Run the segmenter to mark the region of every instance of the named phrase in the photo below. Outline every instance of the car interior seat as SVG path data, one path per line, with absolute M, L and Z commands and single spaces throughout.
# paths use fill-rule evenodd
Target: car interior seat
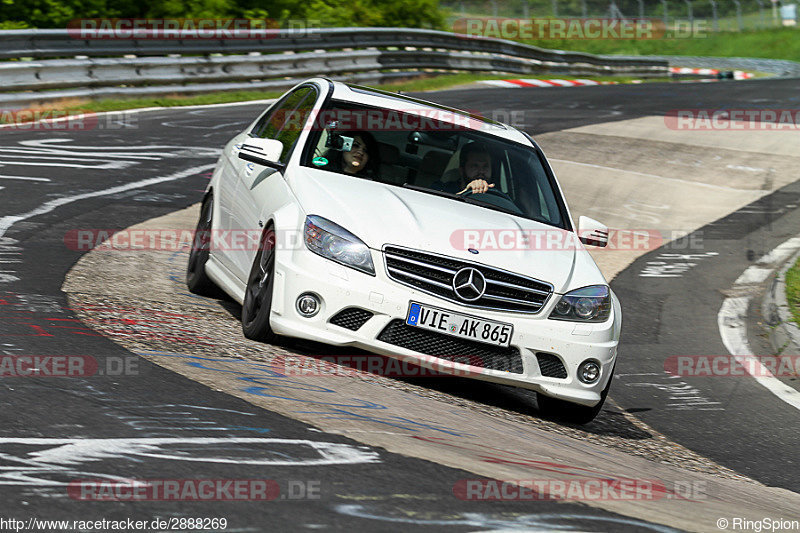
M 404 167 L 400 167 L 397 165 L 399 158 L 399 151 L 397 147 L 383 142 L 377 142 L 378 146 L 380 159 L 380 165 L 378 171 L 378 175 L 381 181 L 385 181 L 396 184 L 400 184 L 405 183 L 407 171 Z
M 443 180 L 443 174 L 449 163 L 452 155 L 451 153 L 435 150 L 429 150 L 422 159 L 414 185 L 429 187 L 435 182 Z

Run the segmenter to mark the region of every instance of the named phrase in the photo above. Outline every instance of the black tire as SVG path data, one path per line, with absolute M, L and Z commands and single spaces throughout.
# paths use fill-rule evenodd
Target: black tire
M 205 266 L 209 256 L 210 241 L 213 212 L 213 200 L 211 194 L 205 198 L 201 207 L 201 211 L 196 228 L 187 266 L 186 283 L 190 292 L 203 296 L 217 296 L 219 291 L 211 279 L 206 275 Z
M 270 226 L 264 232 L 249 275 L 242 310 L 242 329 L 245 336 L 250 339 L 263 342 L 273 342 L 277 336 L 272 330 L 269 322 L 274 284 L 275 252 L 275 234 Z
M 596 418 L 602 409 L 609 392 L 614 373 L 613 367 L 607 384 L 601 393 L 601 400 L 594 406 L 590 407 L 581 405 L 550 397 L 537 392 L 537 402 L 540 414 L 547 418 L 569 423 L 582 425 L 587 424 Z

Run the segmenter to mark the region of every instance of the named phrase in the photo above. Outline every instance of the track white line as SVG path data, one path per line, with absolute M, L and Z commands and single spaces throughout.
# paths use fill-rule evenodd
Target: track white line
M 76 201 L 118 193 L 151 185 L 181 179 L 213 168 L 215 164 L 208 164 L 189 168 L 167 176 L 145 179 L 106 189 L 51 200 L 26 213 L 15 215 L 11 215 L 0 218 L 0 238 L 16 223 L 36 216 L 50 212 L 59 207 Z
M 30 177 L 15 176 L 5 175 L 0 175 L 0 179 L 15 180 L 31 181 L 48 182 L 52 181 L 48 178 Z
M 222 107 L 231 107 L 260 104 L 273 104 L 277 99 L 263 99 L 261 100 L 255 100 L 215 104 L 211 104 L 184 106 L 152 107 L 103 112 L 91 113 L 88 116 L 94 117 L 108 115 L 112 115 L 135 114 L 154 111 L 173 110 L 181 110 L 204 109 Z M 72 116 L 53 119 L 44 119 L 32 122 L 27 122 L 23 123 L 24 128 L 17 124 L 0 124 L 0 129 L 14 128 L 18 128 L 22 131 L 32 131 L 31 126 L 41 123 L 46 123 L 51 124 L 71 120 L 78 120 L 87 116 L 86 114 L 82 114 Z
M 718 326 L 723 343 L 728 351 L 741 365 L 747 371 L 752 367 L 755 371 L 754 379 L 781 400 L 800 411 L 800 392 L 786 385 L 772 374 L 755 356 L 751 349 L 747 338 L 746 315 L 753 290 L 753 285 L 762 282 L 783 262 L 790 258 L 800 247 L 800 236 L 786 241 L 761 258 L 757 262 L 744 271 L 734 283 L 732 292 L 741 296 L 729 297 L 724 300 L 717 317 Z

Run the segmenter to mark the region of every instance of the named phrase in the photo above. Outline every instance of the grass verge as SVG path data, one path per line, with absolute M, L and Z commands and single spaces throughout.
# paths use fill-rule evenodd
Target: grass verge
M 785 281 L 787 300 L 794 320 L 797 325 L 800 326 L 800 259 L 786 272 Z
M 236 91 L 232 92 L 222 92 L 191 96 L 176 95 L 161 97 L 133 99 L 72 100 L 57 102 L 44 106 L 35 107 L 34 110 L 41 112 L 56 111 L 62 114 L 75 114 L 81 112 L 104 112 L 156 107 L 170 107 L 218 104 L 256 100 L 273 99 L 282 95 L 284 91 Z M 433 75 L 429 77 L 380 85 L 378 88 L 391 91 L 417 92 L 446 89 L 470 84 L 481 80 L 506 79 L 520 77 L 510 74 L 505 76 L 467 73 Z M 538 79 L 569 79 L 576 78 L 625 83 L 639 78 L 633 77 L 590 77 L 565 75 L 559 76 L 539 76 L 529 75 Z M 655 78 L 643 81 L 668 81 L 668 78 Z M 0 114 L 0 123 L 4 123 L 4 117 Z
M 745 57 L 792 60 L 800 62 L 800 29 L 787 27 L 739 32 L 709 32 L 701 35 L 683 39 L 641 39 L 637 40 L 587 39 L 558 39 L 521 41 L 529 44 L 541 47 L 598 54 L 709 56 L 720 57 Z
M 59 103 L 58 108 L 54 105 L 42 107 L 36 109 L 56 109 L 60 111 L 71 112 L 84 111 L 99 112 L 118 111 L 131 109 L 155 107 L 169 107 L 218 104 L 243 101 L 278 98 L 285 91 L 234 91 L 232 92 L 221 92 L 190 96 L 175 95 L 162 97 L 127 99 L 75 100 Z

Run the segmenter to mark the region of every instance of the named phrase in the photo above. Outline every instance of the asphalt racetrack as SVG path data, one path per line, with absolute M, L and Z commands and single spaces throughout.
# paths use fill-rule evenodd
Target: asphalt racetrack
M 725 306 L 743 272 L 800 231 L 800 187 L 792 170 L 798 168 L 796 131 L 682 132 L 669 128 L 663 116 L 679 109 L 797 109 L 800 92 L 794 79 L 740 82 L 622 85 L 560 89 L 464 89 L 422 94 L 424 98 L 510 122 L 532 134 L 553 162 L 574 216 L 585 214 L 616 228 L 652 229 L 681 235 L 679 241 L 639 250 L 600 251 L 595 257 L 622 302 L 625 321 L 611 401 L 597 420 L 582 429 L 539 419 L 533 394 L 473 381 L 391 380 L 288 383 L 265 377 L 261 365 L 273 354 L 314 354 L 325 348 L 297 342 L 275 347 L 245 341 L 237 330 L 239 307 L 230 301 L 194 298 L 181 286 L 185 255 L 88 252 L 67 245 L 66 235 L 83 228 L 118 230 L 141 224 L 157 227 L 190 227 L 220 148 L 262 110 L 265 104 L 155 110 L 100 118 L 97 127 L 81 131 L 0 129 L 0 357 L 67 357 L 96 365 L 95 371 L 72 377 L 2 377 L 0 385 L 4 411 L 0 428 L 0 498 L 3 518 L 21 519 L 29 529 L 56 530 L 27 520 L 141 520 L 151 530 L 194 530 L 188 518 L 207 519 L 204 529 L 219 531 L 326 530 L 535 531 L 718 531 L 718 520 L 744 517 L 800 520 L 799 412 L 789 391 L 778 396 L 750 377 L 675 377 L 664 370 L 674 356 L 727 356 Z M 472 501 L 458 491 L 466 481 L 495 479 L 659 479 L 667 487 L 661 499 Z M 237 502 L 234 494 L 211 501 L 174 500 L 110 501 L 74 490 L 77 481 L 128 480 L 237 480 L 263 497 Z M 755 354 L 771 353 L 763 337 L 759 284 L 754 282 L 739 325 Z M 798 377 L 781 376 L 782 387 L 797 391 Z

